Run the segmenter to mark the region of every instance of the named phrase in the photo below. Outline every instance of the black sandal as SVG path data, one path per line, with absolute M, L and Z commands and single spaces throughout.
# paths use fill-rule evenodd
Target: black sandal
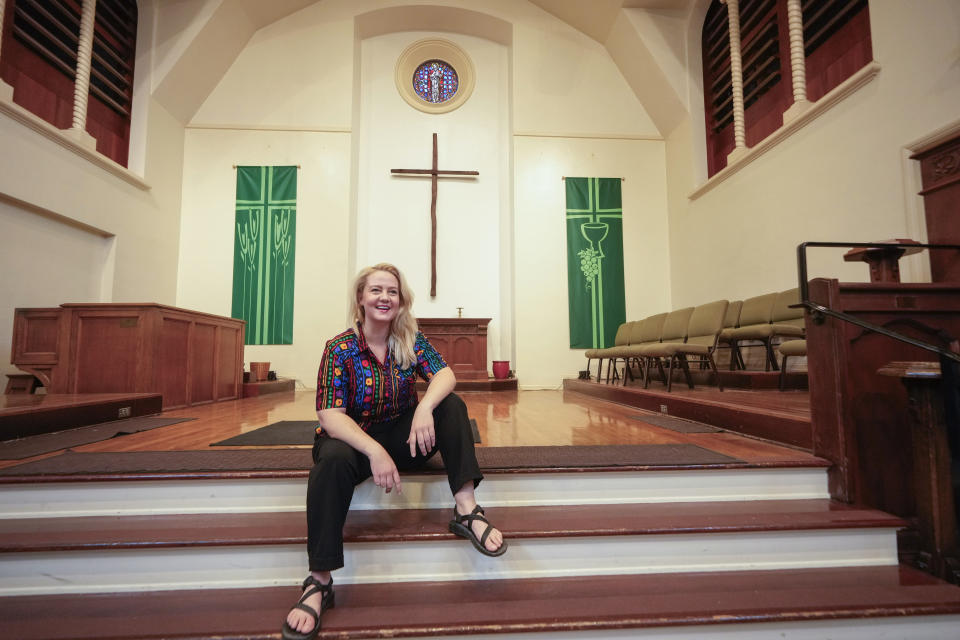
M 305 611 L 313 617 L 314 623 L 312 630 L 306 633 L 301 633 L 291 628 L 285 620 L 282 627 L 282 640 L 313 640 L 319 631 L 323 612 L 335 606 L 335 596 L 332 577 L 329 583 L 325 585 L 309 574 L 302 584 L 304 591 L 299 601 L 293 608 Z M 303 603 L 306 599 L 318 592 L 322 593 L 321 604 L 319 614 L 315 609 Z
M 454 506 L 454 519 L 449 522 L 449 530 L 456 535 L 469 539 L 477 550 L 485 555 L 492 557 L 497 557 L 503 555 L 507 548 L 507 544 L 504 540 L 496 551 L 491 551 L 485 547 L 485 543 L 490 533 L 494 528 L 484 515 L 484 511 L 478 504 L 469 515 L 460 515 Z M 473 520 L 478 520 L 485 523 L 487 526 L 479 540 L 471 527 Z

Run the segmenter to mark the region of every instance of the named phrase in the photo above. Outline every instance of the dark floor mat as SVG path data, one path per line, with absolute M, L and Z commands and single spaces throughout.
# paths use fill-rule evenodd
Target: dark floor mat
M 306 449 L 218 449 L 202 451 L 160 451 L 101 453 L 84 453 L 69 451 L 58 456 L 1 469 L 0 476 L 66 475 L 75 476 L 137 474 L 242 473 L 247 472 L 304 471 L 312 467 L 311 451 Z M 675 444 L 665 445 L 488 447 L 477 447 L 477 459 L 484 470 L 508 471 L 514 469 L 579 469 L 629 467 L 687 467 L 744 464 L 742 460 L 723 455 L 695 445 Z M 427 469 L 441 468 L 436 455 Z

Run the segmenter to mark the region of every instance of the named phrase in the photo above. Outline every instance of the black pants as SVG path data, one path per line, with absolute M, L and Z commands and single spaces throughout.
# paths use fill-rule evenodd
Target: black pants
M 309 475 L 306 511 L 307 515 L 309 567 L 311 571 L 330 571 L 344 566 L 343 547 L 343 528 L 355 486 L 372 476 L 368 458 L 344 442 L 327 436 L 319 436 L 314 440 L 313 455 L 314 465 Z M 414 408 L 394 420 L 370 426 L 367 433 L 381 444 L 394 461 L 400 472 L 421 468 L 438 449 L 443 457 L 451 492 L 456 493 L 466 482 L 473 481 L 475 488 L 483 477 L 476 459 L 473 437 L 465 404 L 459 396 L 451 393 L 433 411 L 436 439 L 436 446 L 425 457 L 418 449 L 415 456 L 411 457 L 407 440 L 410 433 Z

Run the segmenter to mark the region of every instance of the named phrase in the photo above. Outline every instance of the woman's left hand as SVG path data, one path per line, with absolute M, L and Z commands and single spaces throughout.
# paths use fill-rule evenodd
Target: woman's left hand
M 415 458 L 417 447 L 425 457 L 434 447 L 436 443 L 433 413 L 421 404 L 416 409 L 413 417 L 410 434 L 407 441 L 410 447 L 410 456 Z

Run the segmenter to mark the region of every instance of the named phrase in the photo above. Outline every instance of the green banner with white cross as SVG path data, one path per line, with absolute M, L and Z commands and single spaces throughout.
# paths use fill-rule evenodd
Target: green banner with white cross
M 613 345 L 617 329 L 625 320 L 625 310 L 621 178 L 575 178 L 567 177 L 565 181 L 566 191 L 566 221 L 570 347 L 580 349 L 609 347 Z
M 232 313 L 232 317 L 247 321 L 245 345 L 293 344 L 293 328 L 297 170 L 296 166 L 238 166 L 237 171 Z

